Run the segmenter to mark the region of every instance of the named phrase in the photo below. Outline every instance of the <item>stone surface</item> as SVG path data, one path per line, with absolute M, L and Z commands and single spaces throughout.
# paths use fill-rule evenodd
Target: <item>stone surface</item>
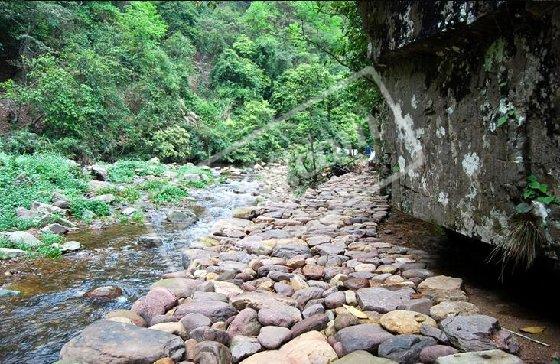
M 366 351 L 362 350 L 358 350 L 353 352 L 338 359 L 332 362 L 332 364 L 395 364 L 398 362 L 388 359 L 384 358 L 376 357 Z
M 232 357 L 229 348 L 220 343 L 213 341 L 203 341 L 198 343 L 195 347 L 194 352 L 194 362 L 204 364 L 232 364 Z
M 159 280 L 152 284 L 152 288 L 159 287 L 165 288 L 172 292 L 177 298 L 181 298 L 188 297 L 194 292 L 196 288 L 200 283 L 199 281 L 188 278 L 182 278 L 167 278 Z
M 147 295 L 140 298 L 132 305 L 132 311 L 134 311 L 144 318 L 149 323 L 154 316 L 164 314 L 169 309 L 176 305 L 177 299 L 170 291 L 164 288 L 159 287 L 150 290 Z
M 233 336 L 237 335 L 252 336 L 256 336 L 261 329 L 261 325 L 258 319 L 258 315 L 257 311 L 249 307 L 247 307 L 239 312 L 232 321 L 227 329 L 228 333 Z
M 422 349 L 428 346 L 432 346 L 436 344 L 436 342 L 433 338 L 417 335 L 398 335 L 387 340 L 380 344 L 378 351 L 379 356 L 387 358 L 405 364 L 410 364 L 418 362 L 420 353 Z
M 484 351 L 462 353 L 441 357 L 436 360 L 436 364 L 522 364 L 523 362 L 521 359 L 511 354 L 506 353 L 501 350 L 495 349 Z
M 450 317 L 444 320 L 440 324 L 443 332 L 446 334 L 453 345 L 464 351 L 479 351 L 495 349 L 499 346 L 494 340 L 500 329 L 498 321 L 493 317 L 477 314 L 475 315 Z M 511 337 L 508 341 L 514 348 L 515 344 Z
M 303 334 L 283 345 L 279 351 L 285 354 L 292 363 L 306 363 L 327 364 L 331 361 L 337 359 L 337 355 L 331 346 L 327 342 L 325 335 L 317 331 L 311 331 Z
M 338 331 L 335 335 L 335 340 L 341 344 L 343 354 L 347 354 L 357 350 L 364 350 L 372 352 L 376 352 L 380 344 L 394 335 L 384 330 L 380 325 L 374 324 L 358 324 L 360 325 L 351 326 Z
M 402 310 L 393 310 L 380 317 L 380 324 L 387 330 L 393 333 L 400 334 L 416 334 L 420 333 L 421 326 L 426 325 L 436 327 L 437 323 L 433 319 L 426 315 L 414 311 Z
M 430 308 L 430 316 L 436 320 L 440 321 L 448 317 L 460 315 L 468 315 L 477 314 L 479 311 L 477 307 L 473 304 L 465 301 L 444 301 Z
M 61 360 L 70 362 L 101 363 L 143 363 L 150 364 L 161 358 L 169 357 L 175 360 L 181 359 L 185 351 L 183 341 L 177 336 L 165 332 L 138 327 L 133 325 L 104 320 L 95 322 L 87 327 L 77 336 L 64 345 L 60 353 Z
M 30 233 L 26 231 L 15 231 L 13 232 L 0 232 L 0 238 L 3 238 L 14 244 L 20 244 L 25 246 L 29 248 L 40 246 L 42 242 Z
M 271 363 L 278 364 L 293 364 L 293 363 L 286 354 L 277 350 L 272 350 L 268 351 L 264 351 L 251 356 L 240 363 L 243 364 L 261 364 L 266 363 L 273 364 Z
M 229 304 L 221 301 L 192 301 L 181 304 L 177 307 L 173 315 L 174 319 L 180 319 L 186 315 L 186 314 L 195 313 L 201 314 L 209 318 L 212 322 L 223 321 L 237 314 L 237 310 Z
M 440 357 L 456 354 L 458 350 L 450 346 L 440 345 L 435 345 L 433 346 L 429 346 L 422 349 L 419 356 L 420 361 L 424 363 L 433 363 Z
M 325 329 L 329 320 L 326 314 L 316 314 L 300 321 L 294 325 L 291 329 L 292 337 L 295 337 L 309 331 L 316 330 L 321 330 Z
M 268 307 L 261 308 L 258 313 L 258 318 L 260 323 L 264 326 L 273 326 L 290 327 L 294 324 L 302 319 L 300 311 L 295 307 L 282 304 L 279 304 Z
M 260 343 L 264 348 L 269 349 L 275 349 L 291 338 L 291 332 L 288 328 L 282 327 L 267 326 L 261 328 L 260 332 L 258 335 L 258 339 Z
M 234 336 L 231 341 L 230 345 L 230 349 L 233 361 L 238 362 L 247 357 L 251 355 L 256 353 L 261 350 L 261 345 L 257 339 L 253 337 L 241 336 Z
M 430 277 L 426 279 L 418 285 L 418 290 L 423 294 L 430 297 L 437 302 L 441 302 L 446 300 L 453 301 L 462 301 L 466 300 L 466 294 L 461 290 L 462 286 L 462 279 L 440 275 L 438 276 Z
M 103 299 L 107 300 L 114 299 L 122 295 L 122 291 L 119 287 L 113 286 L 104 286 L 102 287 L 98 287 L 91 290 L 85 293 L 83 297 L 94 299 Z
M 357 291 L 357 299 L 360 306 L 363 310 L 370 310 L 385 313 L 394 310 L 399 306 L 404 304 L 410 300 L 414 290 L 409 288 L 405 288 L 394 291 L 389 290 L 385 288 L 362 288 Z

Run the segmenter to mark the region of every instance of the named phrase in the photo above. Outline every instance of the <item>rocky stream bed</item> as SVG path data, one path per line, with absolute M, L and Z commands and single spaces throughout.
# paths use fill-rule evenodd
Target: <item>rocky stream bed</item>
M 101 269 L 93 282 L 85 272 L 67 287 L 66 296 L 58 292 L 59 302 L 47 304 L 67 306 L 66 300 L 79 302 L 63 320 L 36 326 L 34 331 L 57 339 L 43 342 L 43 349 L 33 348 L 28 355 L 4 337 L 0 343 L 12 351 L 2 362 L 48 362 L 60 353 L 60 363 L 267 363 L 521 363 L 517 338 L 481 307 L 470 302 L 461 278 L 439 274 L 428 267 L 433 258 L 426 251 L 400 244 L 396 239 L 383 238 L 392 232 L 380 230 L 380 222 L 387 218 L 389 207 L 386 199 L 374 189 L 376 173 L 364 171 L 336 177 L 296 198 L 283 182 L 284 169 L 277 167 L 261 169 L 259 178 L 217 186 L 200 192 L 199 200 L 206 201 L 198 223 L 188 227 L 165 227 L 158 213 L 152 214 L 153 230 L 149 235 L 156 246 L 135 255 L 119 253 L 115 266 L 123 266 L 121 277 L 113 271 L 102 272 L 100 265 L 84 266 L 83 270 Z M 110 290 L 97 291 L 97 300 L 83 302 L 80 292 L 111 284 L 125 291 L 115 300 Z M 13 310 L 2 318 L 3 336 L 19 324 Z M 17 335 L 19 344 L 27 339 Z M 45 304 L 36 298 L 35 305 Z

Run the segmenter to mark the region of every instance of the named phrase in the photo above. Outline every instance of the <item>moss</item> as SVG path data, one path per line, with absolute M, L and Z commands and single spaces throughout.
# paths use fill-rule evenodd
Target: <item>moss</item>
M 498 65 L 503 61 L 505 54 L 505 42 L 503 38 L 500 38 L 489 46 L 485 54 L 483 67 L 486 72 L 490 72 L 494 67 Z

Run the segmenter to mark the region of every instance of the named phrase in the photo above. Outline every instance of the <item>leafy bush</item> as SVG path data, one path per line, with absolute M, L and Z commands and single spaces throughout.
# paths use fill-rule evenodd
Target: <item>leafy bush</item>
M 191 156 L 191 137 L 188 131 L 180 126 L 176 125 L 158 131 L 154 134 L 153 138 L 149 143 L 154 149 L 155 155 L 164 160 L 185 161 Z
M 165 166 L 159 163 L 142 161 L 133 161 L 121 160 L 111 165 L 108 169 L 108 178 L 111 182 L 120 183 L 129 183 L 133 181 L 135 177 L 150 175 L 159 176 L 163 175 L 166 169 Z
M 102 201 L 94 200 L 90 200 L 82 198 L 76 198 L 70 202 L 70 213 L 77 218 L 87 220 L 91 217 L 95 217 L 110 216 L 110 209 L 108 204 Z
M 177 186 L 171 184 L 167 181 L 161 180 L 153 180 L 145 182 L 141 188 L 149 192 L 149 199 L 153 202 L 157 204 L 162 204 L 181 201 L 183 199 L 188 195 L 187 191 Z
M 28 209 L 33 201 L 49 203 L 54 192 L 61 191 L 68 196 L 80 196 L 87 190 L 87 178 L 75 163 L 63 157 L 54 154 L 14 155 L 0 153 L 0 231 L 12 229 L 24 229 L 34 226 L 37 222 L 19 219 L 16 214 L 16 208 L 21 206 Z

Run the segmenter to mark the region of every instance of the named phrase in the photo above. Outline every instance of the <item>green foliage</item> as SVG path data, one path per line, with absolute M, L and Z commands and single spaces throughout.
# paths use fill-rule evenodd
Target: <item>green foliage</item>
M 186 190 L 180 187 L 173 185 L 167 181 L 158 179 L 154 179 L 146 182 L 140 187 L 148 192 L 149 200 L 158 205 L 170 203 L 175 203 L 180 201 L 184 199 L 188 194 Z
M 47 245 L 60 244 L 62 243 L 64 239 L 59 235 L 52 233 L 42 233 L 40 239 L 43 243 Z
M 121 160 L 111 165 L 108 169 L 108 177 L 109 181 L 117 183 L 128 183 L 133 181 L 135 177 L 151 175 L 160 176 L 166 171 L 165 166 L 159 163 L 150 161 L 146 162 L 145 161 Z
M 523 192 L 523 198 L 530 200 L 534 200 L 542 203 L 546 205 L 555 203 L 559 203 L 558 198 L 549 190 L 549 186 L 547 184 L 541 183 L 537 180 L 536 176 L 530 175 L 527 179 L 527 184 Z
M 70 204 L 70 213 L 75 217 L 79 219 L 85 220 L 89 220 L 94 217 L 110 216 L 110 209 L 108 204 L 102 201 L 94 200 L 90 200 L 83 198 L 77 198 L 72 200 Z
M 149 142 L 153 147 L 158 157 L 165 160 L 186 161 L 191 154 L 191 137 L 188 131 L 180 126 L 176 125 L 157 131 L 154 135 L 153 139 Z
M 30 246 L 23 244 L 10 242 L 7 238 L 0 237 L 0 248 L 19 249 L 29 253 L 29 255 L 34 256 L 36 255 L 51 258 L 56 258 L 61 255 L 61 251 L 58 245 L 63 242 L 63 238 L 55 234 L 49 233 L 43 233 L 40 238 L 41 244 L 37 246 Z M 2 259 L 1 255 L 0 259 Z
M 12 229 L 23 229 L 35 226 L 35 222 L 18 218 L 15 211 L 18 206 L 29 208 L 33 201 L 48 203 L 55 191 L 61 191 L 68 196 L 78 196 L 87 190 L 87 179 L 76 164 L 63 157 L 52 154 L 18 155 L 5 154 L 0 152 L 0 231 Z

